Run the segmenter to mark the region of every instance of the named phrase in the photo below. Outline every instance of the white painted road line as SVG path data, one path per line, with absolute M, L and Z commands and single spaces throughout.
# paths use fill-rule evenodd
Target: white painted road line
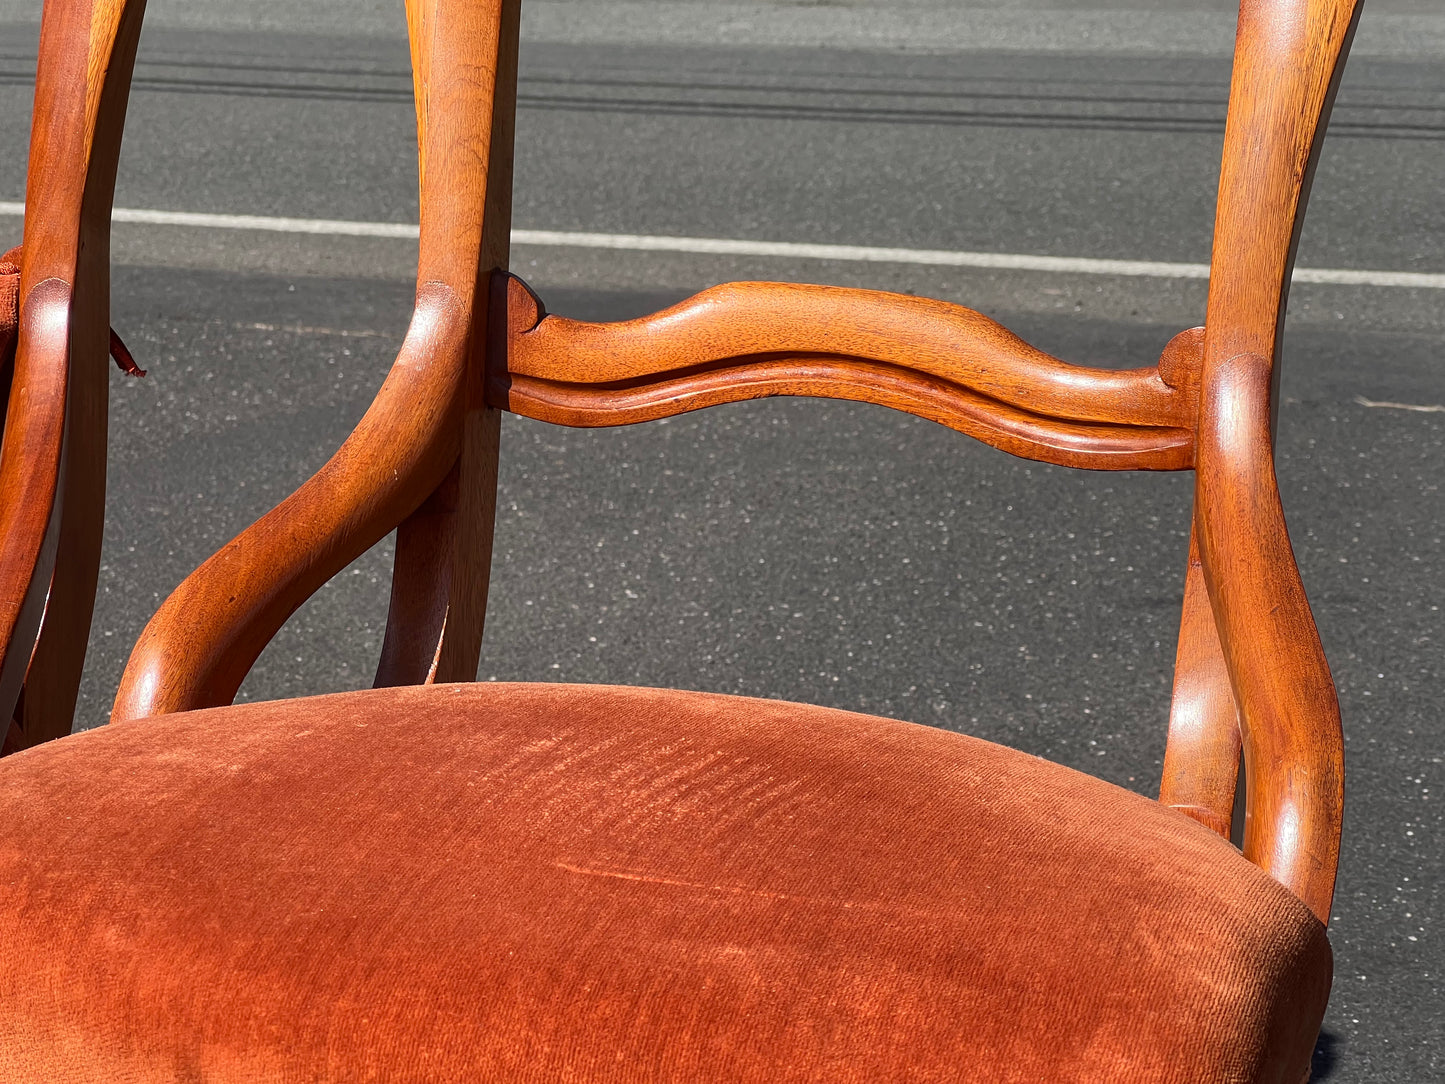
M 516 229 L 511 233 L 514 245 L 694 254 L 792 258 L 1002 270 L 1169 279 L 1208 279 L 1209 269 L 1207 264 L 1045 256 L 1039 255 L 666 236 Z M 337 236 L 418 239 L 419 228 L 412 224 L 167 211 L 115 208 L 112 222 Z M 1293 279 L 1299 283 L 1445 290 L 1445 274 L 1374 270 L 1295 268 Z M 0 216 L 23 216 L 24 203 L 0 201 Z
M 549 231 L 513 230 L 513 243 L 547 246 L 690 253 L 716 255 L 759 256 L 958 267 L 1171 278 L 1208 279 L 1208 266 L 1203 264 L 1152 262 L 997 253 L 704 238 Z M 1441 285 L 1445 288 L 1445 275 L 1441 275 Z
M 410 224 L 242 215 L 230 215 L 115 208 L 112 213 L 112 222 L 159 225 L 184 226 L 217 229 L 245 230 L 337 236 L 352 236 L 409 239 L 418 239 L 419 227 Z M 23 215 L 23 205 L 5 204 L 3 209 L 18 205 Z
M 419 236 L 419 227 L 411 224 L 203 213 L 116 208 L 112 212 L 113 223 L 142 224 L 339 236 L 355 236 L 416 240 Z M 24 216 L 24 202 L 0 201 L 0 216 Z

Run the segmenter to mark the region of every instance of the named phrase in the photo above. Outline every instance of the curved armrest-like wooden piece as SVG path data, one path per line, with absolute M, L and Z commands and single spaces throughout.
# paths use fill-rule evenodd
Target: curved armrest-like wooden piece
M 1116 370 L 1076 367 L 1035 349 L 995 322 L 972 310 L 938 301 L 857 289 L 770 283 L 733 283 L 710 289 L 670 309 L 639 320 L 595 325 L 547 315 L 538 299 L 519 279 L 509 276 L 494 287 L 493 305 L 505 304 L 506 351 L 494 351 L 486 388 L 489 403 L 537 419 L 574 426 L 618 425 L 664 417 L 717 404 L 773 395 L 809 395 L 878 403 L 929 418 L 1026 458 L 1095 469 L 1183 469 L 1192 465 L 1192 431 L 1197 386 L 1187 365 L 1166 371 L 1177 383 L 1167 383 L 1159 368 Z
M 1337 695 L 1292 551 L 1275 478 L 1270 429 L 1270 364 L 1259 355 L 1240 355 L 1218 368 L 1205 396 L 1196 481 L 1196 505 L 1203 572 L 1240 716 L 1248 787 L 1244 854 L 1288 887 L 1327 923 L 1336 873 L 1343 811 L 1343 741 Z
M 230 703 L 251 665 L 288 617 L 321 585 L 382 538 L 437 488 L 459 455 L 459 420 L 467 370 L 468 327 L 463 310 L 447 287 L 431 283 L 419 291 L 415 313 L 396 362 L 366 415 L 330 461 L 287 499 L 217 552 L 179 586 L 147 625 L 126 666 L 111 718 L 121 720 Z

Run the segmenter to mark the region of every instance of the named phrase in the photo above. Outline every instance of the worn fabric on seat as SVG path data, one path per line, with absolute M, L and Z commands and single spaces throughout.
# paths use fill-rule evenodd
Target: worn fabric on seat
M 0 1080 L 25 1082 L 240 1081 L 1281 1081 L 1299 1084 L 1331 983 L 1325 929 L 1301 903 L 1207 829 L 1146 799 L 1044 760 L 953 733 L 828 709 L 715 695 L 615 687 L 481 684 L 381 690 L 201 711 L 109 726 L 0 760 Z

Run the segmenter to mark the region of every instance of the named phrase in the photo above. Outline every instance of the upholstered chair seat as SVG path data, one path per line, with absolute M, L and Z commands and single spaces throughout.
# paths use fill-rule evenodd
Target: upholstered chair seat
M 1211 830 L 1160 804 L 1045 760 L 955 733 L 842 711 L 721 695 L 598 686 L 483 684 L 386 689 L 166 715 L 80 734 L 0 760 L 0 1078 L 8 1082 L 497 1081 L 1300 1081 L 1329 988 L 1332 961 L 1323 926 L 1306 905 Z

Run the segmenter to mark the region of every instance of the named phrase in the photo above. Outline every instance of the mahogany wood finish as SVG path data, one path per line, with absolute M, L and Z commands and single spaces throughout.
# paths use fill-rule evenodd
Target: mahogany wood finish
M 1201 383 L 1202 401 L 1197 431 L 1195 521 L 1198 526 L 1201 566 L 1239 714 L 1247 784 L 1244 854 L 1285 884 L 1327 923 L 1336 875 L 1343 808 L 1343 741 L 1336 691 L 1293 555 L 1274 474 L 1272 433 L 1285 305 L 1309 187 L 1360 10 L 1360 0 L 1245 0 L 1241 5 L 1215 228 Z
M 477 87 L 479 109 L 490 95 L 490 126 L 485 177 L 482 184 L 481 233 L 470 267 L 477 297 L 457 462 L 440 487 L 398 530 L 392 593 L 385 638 L 375 686 L 473 680 L 478 663 L 489 583 L 501 415 L 473 392 L 487 352 L 484 271 L 506 268 L 510 241 L 513 142 L 519 3 L 506 1 L 498 8 L 498 35 L 493 68 Z M 419 175 L 426 207 L 426 149 L 432 104 L 432 58 L 438 27 L 440 5 L 407 0 L 419 134 Z M 451 242 L 439 228 L 429 238 L 441 254 Z M 451 198 L 444 186 L 436 199 L 444 207 Z M 449 49 L 460 50 L 466 43 L 452 40 Z
M 571 426 L 607 426 L 650 420 L 727 402 L 776 395 L 804 395 L 869 401 L 926 417 L 1023 457 L 1083 468 L 1173 470 L 1192 466 L 1192 430 L 1197 404 L 1197 353 L 1188 358 L 1170 357 L 1173 365 L 1132 370 L 1093 369 L 1070 365 L 1035 349 L 980 313 L 941 301 L 836 287 L 740 282 L 714 288 L 655 316 L 616 324 L 590 324 L 546 315 L 537 297 L 519 280 L 511 277 L 493 293 L 506 307 L 506 348 L 493 353 L 487 381 L 487 401 L 522 415 Z
M 1222 653 L 1198 549 L 1197 532 L 1191 535 L 1167 744 L 1162 775 L 1160 801 L 1188 815 L 1230 839 L 1241 750 L 1238 715 L 1226 660 Z
M 109 349 L 109 228 L 114 178 L 144 0 L 94 0 L 48 7 L 42 27 L 21 271 L 19 337 L 0 460 L 0 719 L 15 721 L 5 742 L 9 751 L 69 733 L 92 614 L 103 528 Z
M 505 264 L 509 236 L 511 153 L 518 13 L 516 0 L 409 0 L 407 7 L 414 62 L 420 151 L 421 231 L 416 311 L 396 364 L 358 428 L 316 476 L 204 564 L 163 604 L 138 641 L 123 677 L 112 717 L 127 718 L 229 703 L 264 645 L 309 595 L 400 523 L 396 582 L 377 684 L 474 679 L 485 605 L 495 487 L 497 422 L 478 397 L 468 397 L 469 375 L 485 351 L 486 276 Z
M 646 319 L 602 326 L 550 317 L 527 288 L 507 273 L 518 0 L 407 0 L 417 104 L 422 218 L 416 313 L 394 368 L 359 427 L 319 474 L 190 576 L 149 623 L 125 671 L 113 716 L 139 717 L 227 703 L 266 642 L 309 594 L 393 527 L 399 527 L 396 572 L 378 685 L 474 678 L 485 608 L 501 408 L 568 425 L 618 425 L 768 394 L 824 395 L 881 403 L 939 421 L 1022 456 L 1089 468 L 1195 469 L 1196 495 L 1171 735 L 1160 799 L 1227 834 L 1241 749 L 1248 779 L 1244 851 L 1327 921 L 1336 868 L 1342 798 L 1342 745 L 1335 693 L 1290 547 L 1272 464 L 1272 418 L 1282 312 L 1308 185 L 1358 10 L 1358 0 L 1244 0 L 1241 8 L 1205 327 L 1181 332 L 1151 369 L 1120 371 L 1080 368 L 1039 352 L 976 312 L 939 302 L 852 290 L 761 283 L 724 285 Z M 5 653 L 0 710 L 19 687 L 57 552 L 91 578 L 99 480 L 93 422 L 104 396 L 83 382 L 104 371 L 106 216 L 140 0 L 52 0 L 46 11 L 29 192 L 22 339 L 0 473 L 0 618 Z M 75 419 L 85 415 L 90 443 L 81 455 Z M 63 606 L 72 627 L 83 609 L 72 594 Z

